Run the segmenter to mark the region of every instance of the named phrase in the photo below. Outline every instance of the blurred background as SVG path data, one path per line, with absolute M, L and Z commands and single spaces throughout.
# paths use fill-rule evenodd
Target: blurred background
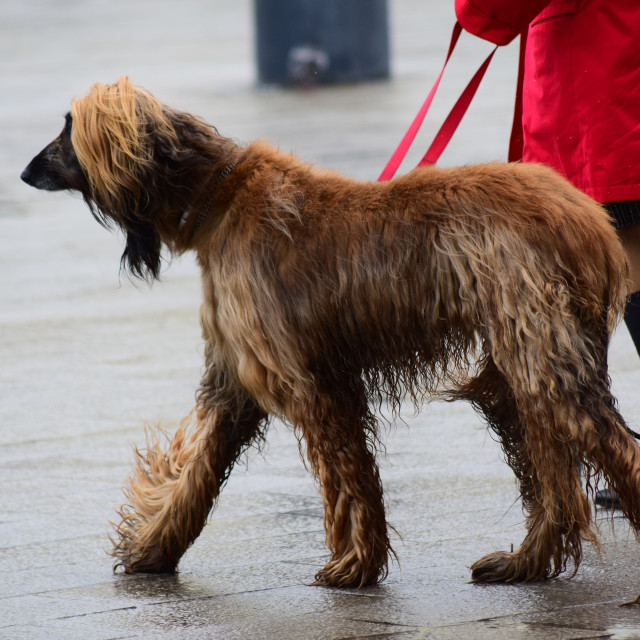
M 147 337 L 160 357 L 175 339 L 149 333 L 153 328 L 142 318 L 142 333 L 126 325 L 140 314 L 158 308 L 152 324 L 170 323 L 181 303 L 192 312 L 189 339 L 198 346 L 197 308 L 200 290 L 192 255 L 176 259 L 153 290 L 117 274 L 123 239 L 98 227 L 79 197 L 37 191 L 20 182 L 19 174 L 32 157 L 60 132 L 72 98 L 85 94 L 94 81 L 111 83 L 124 73 L 168 104 L 199 115 L 242 145 L 260 138 L 307 161 L 365 180 L 376 179 L 429 91 L 443 63 L 454 21 L 453 3 L 436 0 L 356 0 L 341 45 L 353 55 L 359 51 L 348 38 L 357 37 L 375 51 L 363 60 L 386 54 L 386 68 L 377 81 L 331 83 L 331 69 L 300 83 L 283 87 L 259 77 L 259 67 L 273 57 L 258 55 L 257 41 L 272 35 L 272 50 L 286 51 L 300 29 L 300 44 L 306 45 L 316 32 L 319 41 L 311 44 L 321 50 L 341 46 L 330 26 L 297 14 L 283 36 L 270 0 L 207 2 L 203 0 L 31 0 L 3 5 L 0 28 L 0 288 L 2 335 L 2 409 L 12 425 L 26 410 L 44 413 L 29 430 L 63 429 L 43 399 L 49 395 L 58 403 L 63 377 L 70 376 L 64 392 L 70 414 L 85 414 L 76 401 L 113 392 L 94 381 L 86 368 L 110 340 L 116 352 L 123 343 L 140 350 L 140 333 Z M 440 162 L 444 165 L 505 159 L 514 93 L 517 46 L 499 50 L 470 110 Z M 420 158 L 457 97 L 491 46 L 464 33 L 423 127 L 400 172 L 410 169 Z M 372 28 L 378 32 L 358 35 L 358 19 L 371 5 L 385 13 Z M 344 73 L 367 78 L 367 71 L 352 70 L 343 58 L 334 64 Z M 142 388 L 132 397 L 115 392 L 113 403 L 141 402 Z M 300 6 L 333 8 L 341 3 L 299 1 Z M 52 375 L 41 380 L 34 375 L 39 366 Z M 23 438 L 22 429 L 11 430 L 6 438 Z M 60 356 L 76 358 L 74 372 Z M 67 332 L 73 338 L 63 343 L 55 331 Z M 280 0 L 281 8 L 289 9 L 297 0 Z M 98 339 L 94 333 L 103 325 L 108 337 Z M 200 370 L 185 385 L 191 393 Z M 159 410 L 153 393 L 151 421 Z M 178 346 L 177 358 L 190 350 Z M 170 395 L 161 395 L 161 401 L 174 402 Z M 169 356 L 164 366 L 177 366 Z M 106 375 L 99 364 L 95 375 Z M 80 394 L 72 390 L 86 384 Z

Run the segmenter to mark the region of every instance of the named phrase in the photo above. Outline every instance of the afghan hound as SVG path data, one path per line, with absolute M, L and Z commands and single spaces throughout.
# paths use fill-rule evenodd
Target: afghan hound
M 30 162 L 21 178 L 39 189 L 80 191 L 99 223 L 121 228 L 127 237 L 121 265 L 133 275 L 151 280 L 159 277 L 163 247 L 174 254 L 195 250 L 201 272 L 204 296 L 200 317 L 204 341 L 205 369 L 194 407 L 166 448 L 151 439 L 130 478 L 114 537 L 114 564 L 127 572 L 172 572 L 200 532 L 236 460 L 253 443 L 264 438 L 270 418 L 282 418 L 294 429 L 322 494 L 329 561 L 314 577 L 319 585 L 361 587 L 385 578 L 392 549 L 388 537 L 381 481 L 375 458 L 379 443 L 376 410 L 388 398 L 396 412 L 405 397 L 417 403 L 436 396 L 470 401 L 496 434 L 519 483 L 527 534 L 519 549 L 490 553 L 471 566 L 473 582 L 522 582 L 553 577 L 580 564 L 583 540 L 598 545 L 589 501 L 579 482 L 579 462 L 586 470 L 588 488 L 603 475 L 617 493 L 634 530 L 640 530 L 640 451 L 616 408 L 607 369 L 607 346 L 627 293 L 628 264 L 610 221 L 601 207 L 547 167 L 497 163 L 457 168 L 421 167 L 388 182 L 362 182 L 312 167 L 261 142 L 241 147 L 198 118 L 166 106 L 124 77 L 111 85 L 95 84 L 88 95 L 73 101 L 62 133 Z

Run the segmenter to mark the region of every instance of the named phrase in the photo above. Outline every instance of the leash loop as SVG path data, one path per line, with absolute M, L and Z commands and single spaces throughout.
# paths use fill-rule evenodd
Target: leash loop
M 418 166 L 435 164 L 451 139 L 470 104 L 497 48 L 497 45 L 476 72 L 450 112 Z M 431 90 L 403 138 L 380 175 L 377 181 L 387 181 L 393 177 L 413 142 L 429 109 L 445 69 L 454 50 L 462 30 L 460 23 L 456 21 L 452 33 L 450 44 L 444 64 Z

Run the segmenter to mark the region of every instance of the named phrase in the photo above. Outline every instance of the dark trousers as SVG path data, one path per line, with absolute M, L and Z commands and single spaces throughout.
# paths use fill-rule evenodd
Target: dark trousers
M 624 320 L 631 336 L 638 354 L 640 355 L 640 291 L 636 291 L 629 296 L 625 307 Z
M 631 200 L 633 201 L 610 202 L 603 205 L 611 217 L 614 228 L 619 229 L 640 224 L 640 200 Z M 638 353 L 640 356 L 640 291 L 636 291 L 629 296 L 625 309 L 624 321 L 628 329 Z

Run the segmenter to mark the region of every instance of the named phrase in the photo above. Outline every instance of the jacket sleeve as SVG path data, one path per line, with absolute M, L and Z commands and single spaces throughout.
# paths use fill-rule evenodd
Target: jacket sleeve
M 455 8 L 457 19 L 465 30 L 479 37 L 498 45 L 506 45 L 526 29 L 527 26 L 552 0 L 455 0 Z

